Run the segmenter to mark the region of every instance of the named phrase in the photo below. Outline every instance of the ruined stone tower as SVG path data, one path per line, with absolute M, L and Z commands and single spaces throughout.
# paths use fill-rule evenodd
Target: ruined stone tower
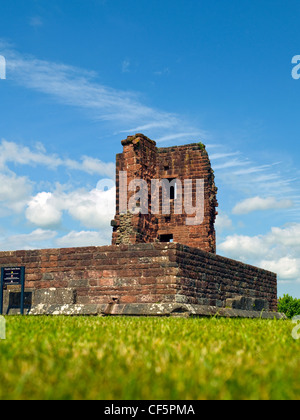
M 25 300 L 26 308 L 30 314 L 108 315 L 185 316 L 219 316 L 281 318 L 277 312 L 277 274 L 215 254 L 216 246 L 214 225 L 217 205 L 214 176 L 205 147 L 200 143 L 168 148 L 157 148 L 156 143 L 140 133 L 122 141 L 124 149 L 117 157 L 117 205 L 115 218 L 112 222 L 113 230 L 113 245 L 105 246 L 0 252 L 0 268 L 15 267 L 25 267 Z M 15 285 L 7 285 L 4 295 L 4 313 L 8 313 L 16 307 Z M 199 190 L 201 200 L 197 200 Z M 186 196 L 190 201 L 187 207 Z
M 193 247 L 212 253 L 216 253 L 216 242 L 214 225 L 216 216 L 216 209 L 218 205 L 216 197 L 217 189 L 214 182 L 214 175 L 205 146 L 201 143 L 197 143 L 174 147 L 164 148 L 157 148 L 156 143 L 142 134 L 137 134 L 122 141 L 123 153 L 117 155 L 116 164 L 116 184 L 117 190 L 115 219 L 112 221 L 113 231 L 112 245 L 159 242 L 174 242 Z M 186 196 L 190 195 L 192 208 L 197 209 L 197 190 L 198 182 L 202 181 L 203 194 L 202 205 L 203 206 L 201 223 L 193 223 L 189 222 L 196 214 L 187 213 L 186 207 Z M 142 180 L 148 188 L 146 196 L 136 204 L 143 211 L 131 212 L 132 200 L 141 184 L 135 180 Z M 153 189 L 153 180 L 161 181 L 168 180 L 169 192 L 168 203 L 164 201 L 162 191 L 166 184 L 160 182 L 159 188 Z M 154 208 L 154 202 L 159 203 L 159 207 Z M 169 205 L 169 209 L 165 210 L 165 204 Z

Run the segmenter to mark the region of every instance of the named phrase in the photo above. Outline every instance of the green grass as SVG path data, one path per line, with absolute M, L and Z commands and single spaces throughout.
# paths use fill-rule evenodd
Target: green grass
M 141 400 L 158 399 L 162 400 L 211 399 L 298 399 L 300 395 L 300 340 L 294 340 L 291 335 L 294 325 L 291 321 L 223 319 L 146 318 L 78 317 L 16 317 L 6 317 L 6 340 L 0 340 L 0 399 L 130 399 Z

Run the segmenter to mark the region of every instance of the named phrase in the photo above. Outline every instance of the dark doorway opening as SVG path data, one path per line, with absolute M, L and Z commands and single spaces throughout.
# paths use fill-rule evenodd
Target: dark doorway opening
M 164 235 L 160 235 L 159 238 L 160 242 L 168 243 L 172 243 L 173 241 L 173 234 L 162 234 Z

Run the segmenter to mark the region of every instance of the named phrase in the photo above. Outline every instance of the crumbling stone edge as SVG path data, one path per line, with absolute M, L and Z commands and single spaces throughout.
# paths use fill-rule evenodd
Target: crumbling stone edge
M 93 316 L 161 316 L 169 317 L 171 316 L 192 317 L 214 317 L 239 318 L 283 319 L 287 319 L 285 315 L 281 313 L 266 311 L 255 311 L 227 308 L 190 304 L 166 303 L 151 304 L 147 303 L 135 304 L 66 304 L 62 305 L 54 304 L 39 304 L 27 310 L 27 315 L 31 315 L 35 316 L 42 315 L 46 315 Z

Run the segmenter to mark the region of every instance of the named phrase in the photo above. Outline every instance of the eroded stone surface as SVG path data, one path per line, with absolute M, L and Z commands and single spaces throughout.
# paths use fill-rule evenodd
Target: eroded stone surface
M 197 305 L 170 303 L 164 304 L 135 304 L 95 305 L 51 305 L 41 304 L 34 307 L 29 311 L 28 315 L 67 315 L 114 316 L 177 316 L 200 317 L 209 317 L 213 316 L 239 318 L 251 318 L 274 319 L 286 319 L 285 315 L 277 312 L 263 311 L 256 311 L 244 310 Z
M 227 299 L 226 302 L 225 306 L 234 309 L 236 309 L 254 311 L 263 311 L 261 310 L 269 311 L 269 305 L 268 301 L 264 299 L 254 298 L 242 296 L 238 296 L 238 297 Z

